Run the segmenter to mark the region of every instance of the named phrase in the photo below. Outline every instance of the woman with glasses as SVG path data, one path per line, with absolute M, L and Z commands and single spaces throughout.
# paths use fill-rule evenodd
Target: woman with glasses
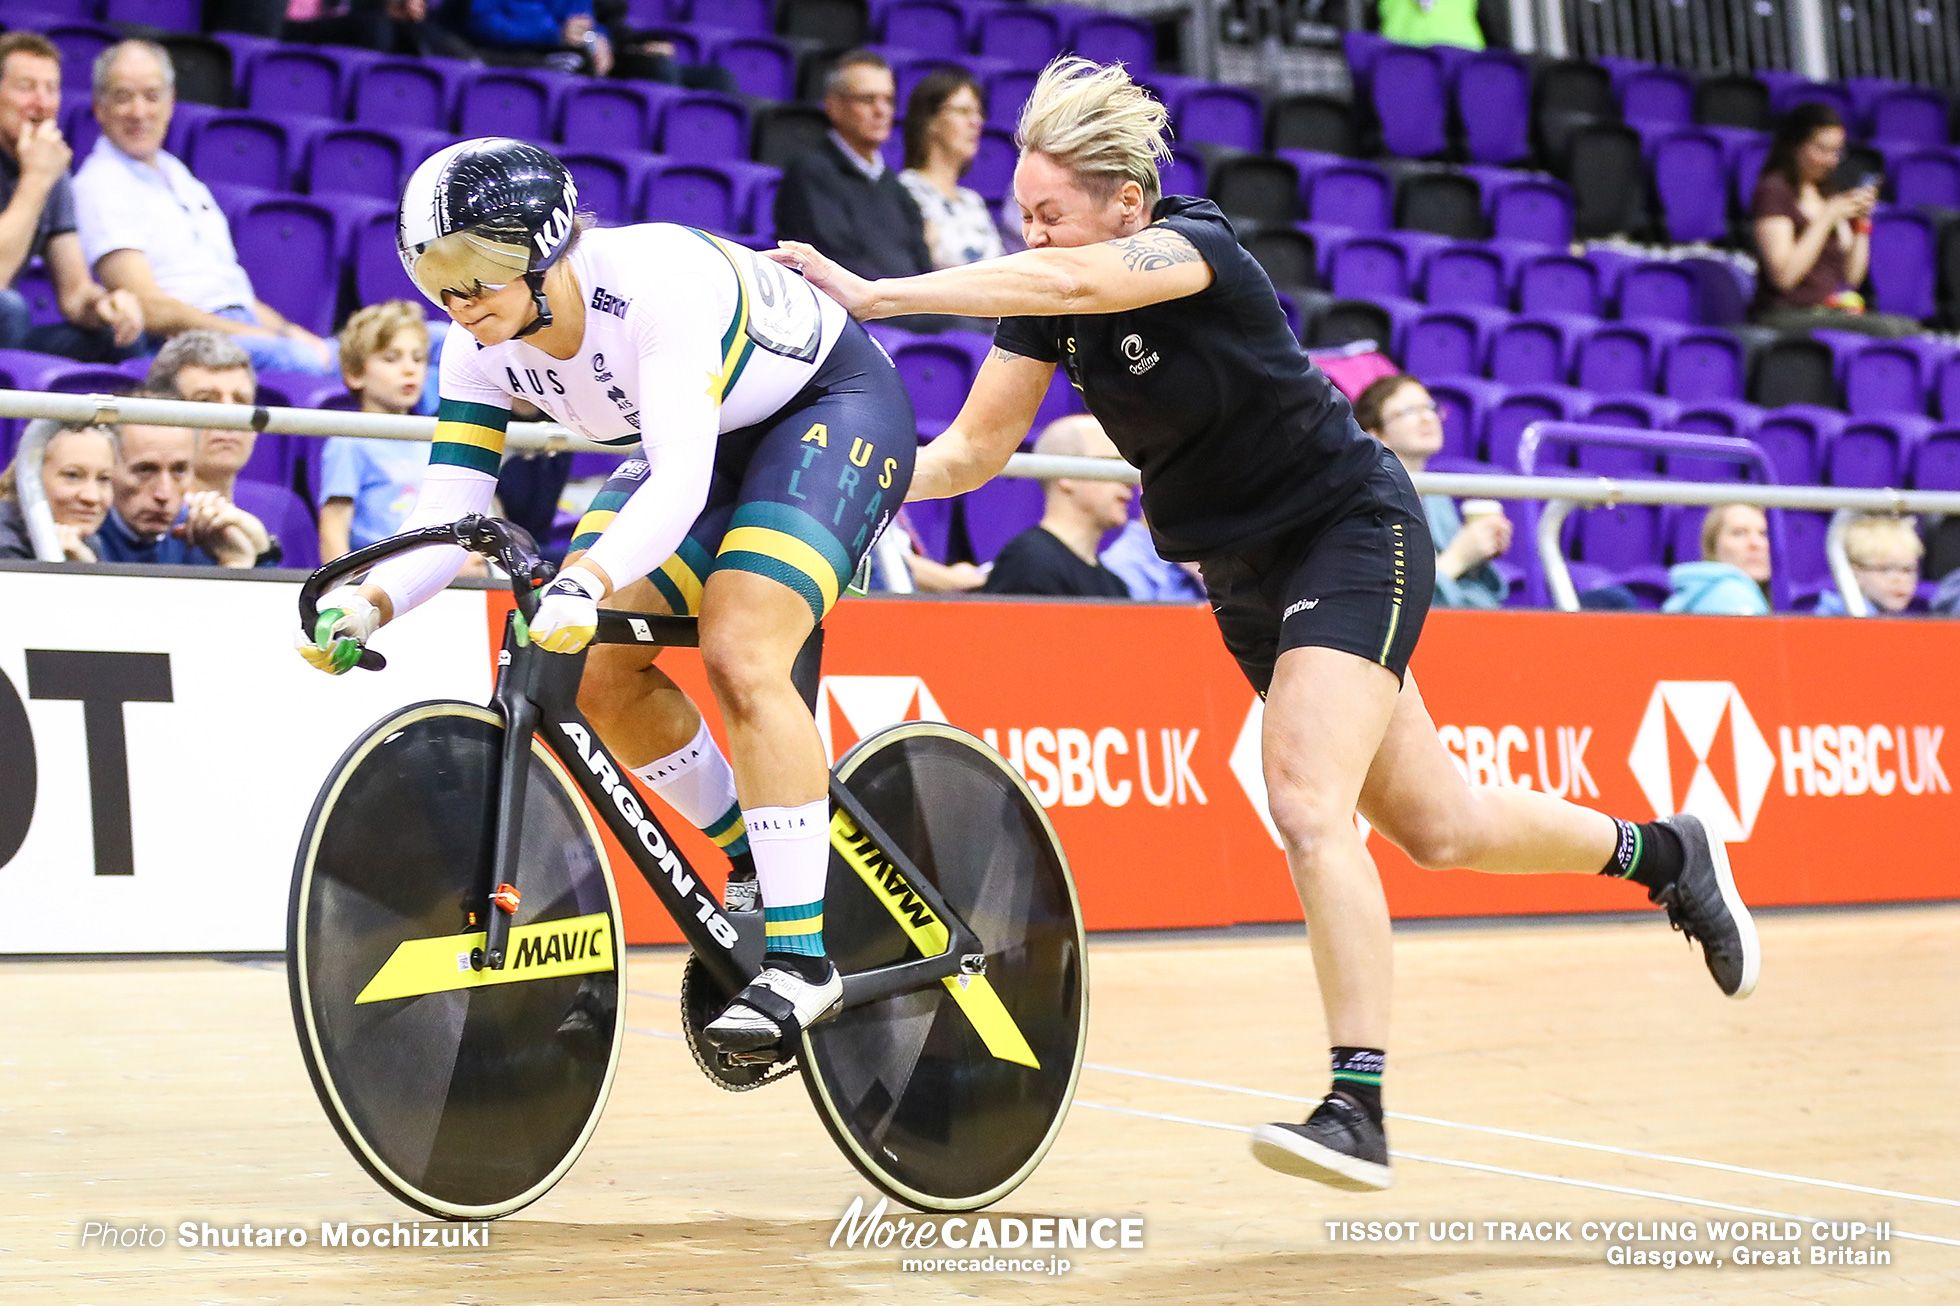
M 982 196 L 960 182 L 978 154 L 985 116 L 978 82 L 964 69 L 950 67 L 937 70 L 922 79 L 910 97 L 904 122 L 905 168 L 898 178 L 919 207 L 934 268 L 947 268 L 999 256 L 1005 252 L 1002 236 Z
M 398 246 L 411 279 L 458 324 L 441 358 L 438 423 L 427 472 L 404 532 L 489 510 L 512 406 L 520 398 L 587 437 L 635 454 L 608 481 L 579 525 L 565 567 L 543 592 L 528 636 L 549 653 L 580 653 L 596 634 L 598 607 L 699 616 L 700 652 L 731 741 L 732 768 L 686 695 L 653 663 L 658 650 L 602 645 L 587 659 L 578 704 L 617 758 L 732 856 L 729 909 L 753 909 L 758 878 L 766 941 L 762 972 L 704 1032 L 727 1052 L 795 1045 L 799 1030 L 837 1010 L 842 980 L 825 953 L 822 911 L 829 856 L 828 762 L 815 723 L 790 675 L 797 655 L 903 499 L 916 450 L 913 407 L 888 357 L 840 307 L 770 261 L 698 230 L 663 223 L 587 231 L 570 172 L 549 152 L 513 139 L 455 144 L 433 156 L 411 176 L 398 215 Z M 322 599 L 319 627 L 301 633 L 301 655 L 325 671 L 348 670 L 375 629 L 434 595 L 456 575 L 466 553 L 453 545 L 401 555 Z
M 1026 435 L 1059 365 L 1141 479 L 1143 508 L 1163 557 L 1198 563 L 1225 643 L 1266 703 L 1261 747 L 1270 808 L 1304 907 L 1329 1038 L 1333 1087 L 1305 1123 L 1269 1124 L 1254 1131 L 1254 1155 L 1265 1165 L 1344 1188 L 1382 1189 L 1391 1183 L 1381 1099 L 1392 984 L 1391 926 L 1380 879 L 1354 819 L 1356 809 L 1422 866 L 1604 874 L 1634 879 L 1697 940 L 1722 991 L 1741 998 L 1754 988 L 1758 962 L 1754 928 L 1729 875 L 1724 851 L 1691 815 L 1629 823 L 1523 788 L 1471 788 L 1443 747 L 1407 665 L 1430 602 L 1435 557 L 1421 504 L 1400 461 L 1357 427 L 1349 407 L 1292 336 L 1271 283 L 1209 200 L 1162 196 L 1157 162 L 1168 157 L 1166 111 L 1120 68 L 1064 57 L 1042 73 L 1020 119 L 1014 191 L 1029 251 L 914 277 L 865 281 L 804 244 L 775 252 L 861 319 L 924 311 L 1001 317 L 994 345 L 957 420 L 920 453 L 911 493 L 919 499 L 965 493 L 997 474 Z M 1297 1035 L 1290 988 L 1242 995 L 1272 1008 L 1272 1045 L 1286 1047 Z

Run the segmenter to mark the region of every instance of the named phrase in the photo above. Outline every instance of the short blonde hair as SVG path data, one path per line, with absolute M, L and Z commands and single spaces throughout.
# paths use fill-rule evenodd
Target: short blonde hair
M 1854 561 L 1870 556 L 1867 550 L 1873 545 L 1890 539 L 1908 542 L 1915 561 L 1924 556 L 1924 547 L 1918 534 L 1916 518 L 1887 513 L 1859 513 L 1852 517 L 1844 531 L 1844 545 L 1847 557 Z
M 396 299 L 362 308 L 350 318 L 340 333 L 340 360 L 344 376 L 358 378 L 364 373 L 369 357 L 385 348 L 398 332 L 407 331 L 419 336 L 421 344 L 426 348 L 430 341 L 426 317 L 421 307 L 406 300 Z
M 1162 194 L 1158 164 L 1171 158 L 1168 115 L 1163 105 L 1133 81 L 1121 64 L 1100 65 L 1078 56 L 1059 56 L 1040 75 L 1021 114 L 1015 141 L 1021 154 L 1038 153 L 1068 169 L 1084 191 L 1105 204 L 1126 181 L 1135 181 L 1142 189 L 1147 207 L 1153 207 Z

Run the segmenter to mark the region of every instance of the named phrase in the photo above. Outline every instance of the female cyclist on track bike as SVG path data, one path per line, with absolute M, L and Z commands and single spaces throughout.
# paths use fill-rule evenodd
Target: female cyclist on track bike
M 1389 1025 L 1392 955 L 1389 916 L 1378 874 L 1353 819 L 1357 810 L 1421 865 L 1501 872 L 1595 872 L 1635 880 L 1702 949 L 1722 992 L 1745 998 L 1757 982 L 1757 934 L 1730 876 L 1725 851 L 1691 815 L 1636 825 L 1522 788 L 1470 788 L 1444 749 L 1408 667 L 1431 597 L 1434 554 L 1421 504 L 1397 458 L 1357 428 L 1347 402 L 1303 353 L 1263 272 L 1210 201 L 1161 196 L 1157 161 L 1169 157 L 1164 109 L 1120 69 L 1068 58 L 1044 71 L 1021 115 L 1014 186 L 1029 252 L 921 276 L 866 282 L 801 243 L 771 253 L 863 319 L 919 312 L 1001 317 L 994 345 L 956 422 L 921 453 L 910 496 L 927 499 L 965 493 L 997 474 L 1026 434 L 1059 364 L 1126 458 L 1140 469 L 1144 510 L 1165 557 L 1200 563 L 1222 637 L 1265 704 L 1262 749 L 1270 806 L 1302 902 L 1332 1048 L 1333 1088 L 1304 1124 L 1269 1124 L 1254 1132 L 1254 1155 L 1272 1167 L 1346 1188 L 1382 1189 L 1391 1183 L 1380 1093 Z
M 513 400 L 522 398 L 586 437 L 639 454 L 619 467 L 581 522 L 564 570 L 543 592 L 529 636 L 551 653 L 578 653 L 594 637 L 598 607 L 699 616 L 702 658 L 731 740 L 732 769 L 689 700 L 640 647 L 604 645 L 591 651 L 577 702 L 618 759 L 732 855 L 731 908 L 742 908 L 744 863 L 752 857 L 768 938 L 762 972 L 705 1031 L 726 1052 L 794 1045 L 798 1030 L 836 1010 L 843 985 L 823 946 L 822 907 L 829 856 L 828 770 L 817 727 L 790 678 L 794 658 L 905 495 L 917 446 L 912 405 L 885 352 L 834 302 L 766 259 L 700 231 L 666 223 L 587 231 L 569 171 L 547 151 L 512 139 L 481 139 L 450 146 L 420 165 L 407 184 L 398 216 L 398 246 L 410 277 L 461 328 L 442 355 L 439 414 L 429 469 L 405 531 L 489 510 Z M 353 666 L 374 630 L 440 591 L 459 571 L 465 551 L 443 546 L 400 556 L 323 598 L 318 629 L 301 632 L 300 651 L 313 665 L 337 674 Z

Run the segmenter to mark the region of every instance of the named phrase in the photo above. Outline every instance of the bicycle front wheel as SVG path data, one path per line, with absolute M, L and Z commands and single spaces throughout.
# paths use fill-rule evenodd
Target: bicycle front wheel
M 518 876 L 522 893 L 502 971 L 473 969 L 470 952 L 483 945 L 483 889 L 494 846 L 497 780 L 504 729 L 498 716 L 470 703 L 436 702 L 408 707 L 378 722 L 344 754 L 315 803 L 297 857 L 288 921 L 289 983 L 301 1049 L 320 1101 L 349 1151 L 382 1187 L 413 1208 L 447 1219 L 486 1219 L 510 1214 L 547 1192 L 574 1164 L 597 1123 L 616 1071 L 622 1032 L 620 911 L 602 845 L 584 803 L 556 758 L 535 740 L 528 775 Z
M 1078 900 L 1063 851 L 1039 804 L 1004 760 L 973 737 L 944 724 L 916 721 L 891 727 L 861 742 L 836 767 L 837 778 L 982 941 L 986 971 L 850 1009 L 804 1033 L 802 1062 L 810 1093 L 833 1138 L 862 1175 L 886 1193 L 923 1210 L 974 1210 L 1001 1199 L 1032 1173 L 1060 1130 L 1082 1065 L 1087 1026 L 1086 948 Z M 848 973 L 912 959 L 944 946 L 945 931 L 881 858 L 846 837 L 835 820 L 825 909 L 825 937 L 833 960 Z

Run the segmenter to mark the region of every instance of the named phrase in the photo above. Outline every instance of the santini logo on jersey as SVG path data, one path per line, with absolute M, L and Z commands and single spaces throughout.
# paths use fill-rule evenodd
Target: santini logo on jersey
M 1125 358 L 1129 363 L 1129 370 L 1132 375 L 1141 376 L 1156 366 L 1160 359 L 1160 355 L 1146 345 L 1138 334 L 1133 333 L 1124 337 L 1119 347 Z
M 591 301 L 591 307 L 599 311 L 608 313 L 623 320 L 630 305 L 630 299 L 620 297 L 602 287 L 595 288 Z M 595 370 L 603 363 L 603 355 L 596 355 L 594 360 Z

